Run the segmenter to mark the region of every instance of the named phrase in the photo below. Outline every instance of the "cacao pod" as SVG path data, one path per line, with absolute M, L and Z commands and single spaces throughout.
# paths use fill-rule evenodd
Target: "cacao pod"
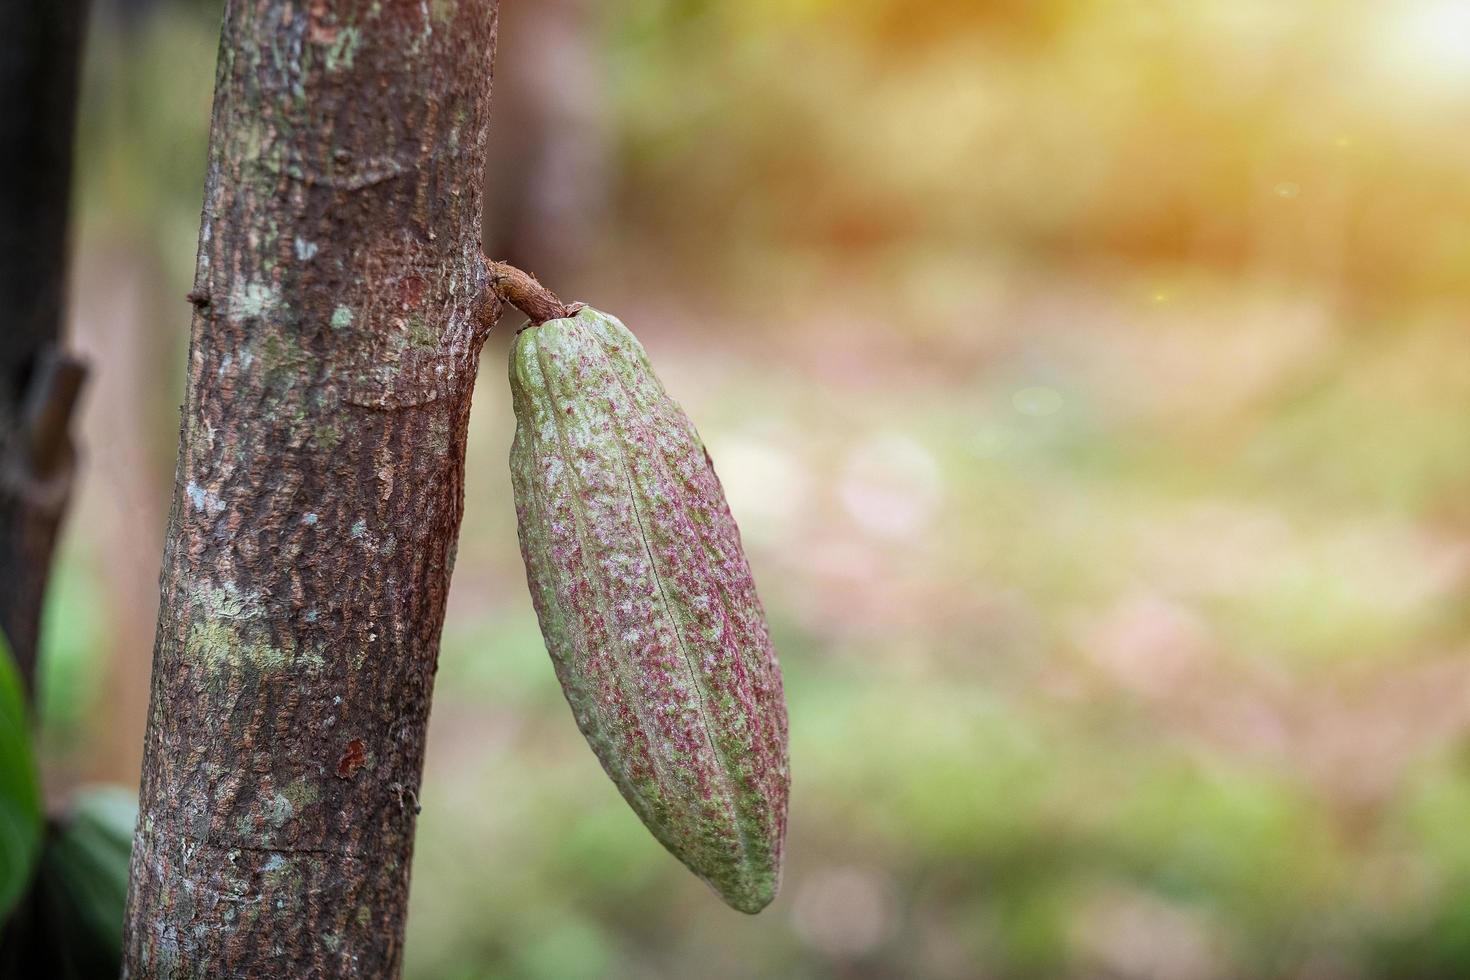
M 615 318 L 584 306 L 576 314 L 523 329 L 512 346 L 510 373 L 517 425 L 510 459 L 521 546 L 540 627 L 576 723 L 621 793 L 656 838 L 735 909 L 754 914 L 769 903 L 779 888 L 788 796 L 787 718 L 780 672 L 737 528 L 706 450 L 683 410 L 666 394 L 637 339 Z

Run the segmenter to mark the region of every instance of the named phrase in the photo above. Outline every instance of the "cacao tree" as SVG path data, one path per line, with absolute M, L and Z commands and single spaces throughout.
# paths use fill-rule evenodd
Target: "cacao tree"
M 779 672 L 736 530 L 703 444 L 653 375 L 638 344 L 616 320 L 559 299 L 528 274 L 482 257 L 479 224 L 498 5 L 484 0 L 227 0 L 218 65 L 177 471 L 164 557 L 151 698 L 124 942 L 125 977 L 392 977 L 400 972 L 406 901 L 432 684 L 462 508 L 466 427 L 481 346 L 505 299 L 532 321 L 514 358 L 519 426 L 514 468 L 523 548 L 541 626 L 577 722 L 625 797 L 658 838 L 736 908 L 755 913 L 772 899 L 779 881 L 787 798 L 786 721 Z
M 487 134 L 497 3 L 480 0 L 230 0 L 225 7 L 213 111 L 176 482 L 167 536 L 125 944 L 126 976 L 393 976 L 400 968 L 407 887 L 429 699 L 462 505 L 463 451 L 479 348 L 498 308 L 479 249 L 481 177 Z

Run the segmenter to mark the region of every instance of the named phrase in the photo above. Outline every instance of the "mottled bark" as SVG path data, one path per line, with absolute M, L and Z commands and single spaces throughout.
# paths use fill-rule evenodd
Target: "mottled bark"
M 33 680 L 41 610 L 56 538 L 70 490 L 74 455 L 67 428 L 82 377 L 80 366 L 63 354 L 61 344 L 66 279 L 68 219 L 78 70 L 87 0 L 0 3 L 0 165 L 0 620 L 28 686 Z
M 228 0 L 220 50 L 176 487 L 164 557 L 152 696 L 128 911 L 126 977 L 393 977 L 399 972 L 412 843 L 432 682 L 461 509 L 465 435 L 479 348 L 497 308 L 479 252 L 481 192 L 497 4 L 488 0 Z

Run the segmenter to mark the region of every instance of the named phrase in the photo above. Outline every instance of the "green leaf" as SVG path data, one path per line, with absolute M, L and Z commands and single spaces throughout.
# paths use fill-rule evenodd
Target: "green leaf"
M 129 876 L 129 860 L 136 814 L 135 795 L 117 787 L 96 787 L 78 791 L 68 814 L 48 841 L 41 873 L 43 894 L 47 897 L 48 924 L 66 948 L 73 976 L 116 976 L 120 969 L 124 912 Z
M 0 634 L 0 917 L 8 916 L 29 883 L 36 859 L 42 824 L 42 810 L 38 778 L 32 747 L 24 691 L 8 645 Z

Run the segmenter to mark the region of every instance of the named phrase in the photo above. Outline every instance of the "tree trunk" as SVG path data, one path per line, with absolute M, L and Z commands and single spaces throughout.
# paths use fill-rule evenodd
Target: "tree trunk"
M 497 311 L 479 249 L 481 192 L 497 9 L 494 0 L 228 0 L 220 49 L 176 486 L 165 550 L 138 828 L 133 853 L 123 972 L 128 977 L 393 977 L 400 969 L 410 861 L 432 683 L 461 510 L 466 429 L 480 345 Z
M 0 3 L 0 114 L 0 262 L 0 622 L 28 686 L 33 683 L 41 612 L 55 541 L 70 490 L 74 456 L 67 430 L 82 379 L 81 365 L 62 354 L 61 342 L 66 282 L 69 206 L 79 62 L 86 0 L 23 0 Z

